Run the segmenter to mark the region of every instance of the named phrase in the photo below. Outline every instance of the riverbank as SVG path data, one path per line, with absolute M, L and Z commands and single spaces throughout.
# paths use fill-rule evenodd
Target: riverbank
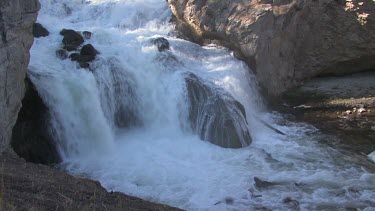
M 316 78 L 306 83 L 300 87 L 285 93 L 281 101 L 282 102 L 274 103 L 282 106 L 272 106 L 277 110 L 286 114 L 291 114 L 289 118 L 296 121 L 300 121 L 312 124 L 326 134 L 333 135 L 338 137 L 337 142 L 328 144 L 363 155 L 368 155 L 375 150 L 375 72 L 367 72 L 344 76 L 335 76 Z
M 147 210 L 170 211 L 179 209 L 164 205 L 150 202 L 134 197 L 117 192 L 108 192 L 97 182 L 89 179 L 77 177 L 47 166 L 30 163 L 26 162 L 22 159 L 12 154 L 5 153 L 0 155 L 0 210 L 34 210 L 32 211 L 41 210 Z

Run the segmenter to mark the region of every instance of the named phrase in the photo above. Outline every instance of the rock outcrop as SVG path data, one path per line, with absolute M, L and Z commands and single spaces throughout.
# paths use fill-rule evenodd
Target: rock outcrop
M 13 131 L 11 143 L 12 148 L 18 155 L 26 160 L 26 161 L 41 164 L 52 164 L 59 163 L 61 159 L 55 143 L 54 136 L 49 126 L 50 124 L 50 113 L 48 108 L 43 101 L 35 87 L 28 77 L 25 80 L 26 89 L 25 96 L 22 101 L 22 106 L 17 119 L 15 126 L 13 127 Z
M 316 76 L 334 74 L 346 74 L 375 68 L 375 5 L 374 1 L 344 0 L 276 0 L 272 1 L 262 0 L 222 0 L 218 1 L 210 0 L 168 0 L 177 21 L 177 29 L 190 39 L 202 44 L 207 40 L 216 40 L 233 50 L 237 56 L 245 61 L 256 74 L 259 82 L 270 96 L 276 96 L 288 89 Z
M 187 94 L 189 105 L 189 117 L 192 129 L 199 135 L 202 140 L 208 141 L 216 145 L 226 148 L 239 148 L 248 146 L 252 140 L 249 133 L 245 110 L 242 104 L 236 100 L 229 94 L 223 90 L 208 85 L 195 75 L 191 73 L 188 73 L 185 79 L 186 83 Z
M 9 145 L 12 133 L 12 129 L 17 119 L 17 115 L 21 107 L 21 101 L 24 95 L 24 82 L 26 70 L 28 65 L 30 56 L 29 51 L 33 42 L 33 35 L 32 33 L 33 25 L 36 20 L 38 11 L 40 7 L 38 0 L 1 0 L 0 3 L 0 65 L 0 112 L 1 116 L 0 121 L 0 152 L 10 148 Z

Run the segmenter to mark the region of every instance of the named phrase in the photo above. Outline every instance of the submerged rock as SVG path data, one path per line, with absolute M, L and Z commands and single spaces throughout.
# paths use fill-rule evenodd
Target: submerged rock
M 64 36 L 64 37 L 62 41 L 64 45 L 64 49 L 65 49 L 69 51 L 76 50 L 80 45 L 84 43 L 84 39 L 83 39 L 82 35 L 75 31 L 70 29 L 63 29 L 60 33 L 60 35 Z
M 254 177 L 255 187 L 260 190 L 263 189 L 267 188 L 271 186 L 276 185 L 274 183 L 262 180 L 257 177 Z
M 241 103 L 237 101 L 230 95 L 223 90 L 204 84 L 195 74 L 190 73 L 185 77 L 189 106 L 189 116 L 191 127 L 200 137 L 202 139 L 225 148 L 239 148 L 248 146 L 252 140 L 249 133 L 246 118 L 245 110 Z
M 90 68 L 90 64 L 86 62 L 79 62 L 79 67 L 82 68 L 86 69 Z
M 60 162 L 60 157 L 51 132 L 48 128 L 50 116 L 48 107 L 44 103 L 31 81 L 27 78 L 25 81 L 26 87 L 26 91 L 24 99 L 22 101 L 22 106 L 18 116 L 18 118 L 13 130 L 11 145 L 15 152 L 21 157 L 30 162 L 45 164 L 51 164 Z
M 85 40 L 86 39 L 90 39 L 92 35 L 92 33 L 88 31 L 83 31 L 82 34 Z
M 33 35 L 35 38 L 44 37 L 48 36 L 49 35 L 49 31 L 45 28 L 39 23 L 34 23 L 33 28 Z
M 80 56 L 78 53 L 73 53 L 69 55 L 69 57 L 71 60 L 72 61 L 78 61 L 78 60 Z
M 169 50 L 170 46 L 169 42 L 168 41 L 168 40 L 163 37 L 158 37 L 160 38 L 156 38 L 152 40 L 152 43 L 158 48 L 159 52 L 166 51 L 164 50 Z
M 56 56 L 62 60 L 64 60 L 68 58 L 68 54 L 66 50 L 62 49 L 60 49 L 56 51 Z

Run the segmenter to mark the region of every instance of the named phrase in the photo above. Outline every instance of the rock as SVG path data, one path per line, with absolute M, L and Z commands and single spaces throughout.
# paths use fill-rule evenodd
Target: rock
M 92 33 L 88 31 L 83 31 L 82 34 L 84 39 L 91 39 Z
M 288 204 L 294 207 L 298 207 L 299 206 L 299 202 L 298 201 L 293 199 L 290 197 L 286 197 L 283 199 L 283 203 Z
M 265 189 L 271 186 L 275 185 L 276 184 L 266 181 L 262 180 L 257 177 L 254 177 L 255 187 L 260 190 L 263 189 Z
M 366 112 L 366 109 L 362 107 L 363 108 L 359 108 L 357 112 L 359 113 L 363 113 Z
M 94 60 L 95 60 L 95 56 L 91 55 L 80 55 L 77 61 L 80 62 L 90 62 Z
M 217 88 L 212 85 L 204 84 L 202 80 L 192 73 L 188 73 L 185 79 L 189 106 L 189 117 L 192 129 L 199 135 L 202 140 L 205 140 L 222 147 L 229 148 L 239 148 L 248 146 L 252 141 L 248 130 L 248 126 L 244 107 L 230 95 L 223 90 Z
M 72 51 L 76 51 L 78 47 L 79 46 L 73 45 L 64 45 L 63 48 L 64 49 L 70 52 Z
M 158 48 L 159 52 L 166 51 L 164 50 L 169 50 L 170 46 L 169 42 L 168 41 L 168 40 L 163 37 L 158 37 L 160 38 L 156 38 L 152 40 L 152 43 Z
M 329 0 L 321 1 L 311 0 L 277 1 L 272 2 L 267 0 L 244 0 L 232 1 L 226 0 L 218 1 L 196 0 L 167 0 L 177 21 L 176 28 L 182 32 L 191 31 L 185 35 L 194 40 L 200 38 L 198 43 L 203 44 L 217 39 L 223 45 L 233 50 L 237 57 L 245 61 L 254 72 L 265 93 L 272 97 L 279 95 L 288 89 L 314 77 L 333 74 L 337 75 L 358 72 L 365 70 L 375 69 L 375 8 L 375 4 L 370 1 L 351 0 L 348 7 L 347 1 Z
M 68 58 L 68 52 L 67 51 L 63 49 L 60 49 L 56 51 L 56 56 L 62 60 L 64 60 Z
M 88 45 L 84 45 L 81 50 L 80 53 L 81 55 L 94 56 L 95 59 L 95 57 L 98 53 L 98 51 L 90 44 L 86 44 Z
M 13 130 L 11 145 L 15 152 L 21 157 L 29 162 L 45 164 L 52 164 L 60 162 L 61 160 L 54 141 L 52 133 L 49 130 L 49 122 L 50 116 L 48 107 L 44 103 L 31 81 L 27 78 L 25 81 L 26 85 L 26 91 L 25 96 L 22 101 L 22 107 L 19 113 L 18 118 Z
M 69 57 L 71 60 L 72 61 L 78 61 L 78 60 L 80 56 L 80 54 L 78 53 L 73 53 L 69 55 Z
M 350 110 L 348 110 L 345 112 L 347 115 L 352 114 L 352 111 Z
M 83 39 L 82 35 L 75 31 L 70 29 L 63 29 L 60 33 L 60 35 L 64 36 L 63 40 L 62 41 L 64 45 L 64 49 L 68 50 L 69 51 L 77 49 L 80 45 L 84 43 L 84 39 Z
M 49 35 L 49 31 L 43 27 L 40 23 L 34 23 L 33 28 L 33 35 L 35 38 L 44 37 L 48 36 Z
M 81 68 L 87 69 L 90 68 L 90 64 L 86 62 L 79 62 L 80 69 Z
M 0 90 L 0 153 L 6 150 L 11 150 L 10 143 L 12 133 L 12 129 L 17 119 L 18 113 L 21 107 L 21 101 L 24 95 L 24 82 L 26 70 L 29 62 L 30 56 L 29 52 L 34 40 L 32 32 L 33 24 L 35 23 L 40 5 L 37 0 L 29 0 L 25 1 L 15 0 L 1 0 L 0 7 Z

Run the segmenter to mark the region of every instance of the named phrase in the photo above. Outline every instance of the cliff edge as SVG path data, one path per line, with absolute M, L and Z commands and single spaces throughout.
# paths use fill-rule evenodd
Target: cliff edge
M 21 101 L 24 96 L 24 81 L 26 74 L 27 67 L 29 63 L 30 55 L 29 51 L 32 45 L 34 39 L 32 33 L 33 25 L 37 18 L 37 16 L 40 6 L 38 0 L 1 0 L 0 3 L 0 112 L 1 116 L 0 121 L 0 153 L 10 148 L 10 141 L 13 127 L 17 119 L 18 113 L 21 107 Z

